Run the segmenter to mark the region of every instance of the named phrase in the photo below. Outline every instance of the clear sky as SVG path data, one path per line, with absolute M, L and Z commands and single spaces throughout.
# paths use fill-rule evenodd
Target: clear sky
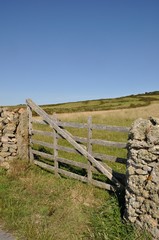
M 38 104 L 56 103 L 117 97 L 146 92 L 159 90 L 159 0 L 0 0 L 0 105 L 13 105 L 25 103 L 26 98 L 30 98 Z

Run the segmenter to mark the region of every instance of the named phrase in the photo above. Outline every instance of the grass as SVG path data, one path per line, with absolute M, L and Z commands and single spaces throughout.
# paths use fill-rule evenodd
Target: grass
M 96 139 L 102 139 L 110 141 L 123 142 L 127 142 L 128 133 L 116 132 L 114 132 L 97 130 L 93 130 L 93 138 Z M 98 153 L 110 155 L 122 158 L 126 158 L 127 153 L 126 149 L 121 149 L 113 147 L 107 147 L 100 145 L 94 144 L 92 147 L 93 152 Z M 59 150 L 58 152 L 58 156 L 62 158 L 68 159 L 73 161 L 85 163 L 88 163 L 88 160 L 83 156 L 78 153 L 72 153 Z M 83 137 L 87 138 L 88 133 L 88 129 L 80 129 L 67 127 L 66 130 L 70 132 L 73 136 Z M 76 167 L 71 167 L 68 165 L 64 164 L 60 164 L 60 167 L 64 169 L 83 176 L 87 176 L 87 172 L 83 170 Z M 125 173 L 126 169 L 125 165 L 118 163 L 112 163 L 109 161 L 103 161 L 114 170 L 123 173 Z M 33 138 L 37 140 L 53 143 L 53 137 L 50 137 L 42 135 L 34 135 Z M 34 149 L 47 153 L 52 154 L 54 153 L 52 148 L 43 147 L 39 145 L 33 145 Z M 50 127 L 38 123 L 33 125 L 33 128 L 38 130 L 47 131 L 51 131 Z M 63 139 L 59 139 L 58 141 L 58 145 L 72 148 L 72 145 L 65 140 Z M 109 180 L 104 177 L 104 178 L 99 174 L 93 174 L 93 178 L 100 181 L 109 182 Z M 54 165 L 53 161 L 46 160 L 36 155 L 36 158 L 52 165 Z M 84 122 L 81 115 L 81 117 L 80 122 Z M 85 147 L 87 147 L 86 144 Z
M 159 104 L 157 103 L 148 106 L 132 109 L 113 110 L 105 111 L 86 112 L 78 113 L 65 113 L 57 114 L 57 118 L 62 121 L 73 122 L 87 123 L 88 117 L 92 116 L 93 123 L 109 125 L 126 126 L 130 127 L 134 120 L 139 117 L 146 118 L 151 117 L 149 116 L 159 117 L 159 110 L 158 112 Z M 109 132 L 109 131 L 93 130 L 93 139 L 102 139 L 112 141 L 123 142 L 127 142 L 128 133 Z M 122 149 L 111 147 L 107 147 L 93 144 L 93 152 L 115 156 L 121 158 L 127 158 L 127 153 L 126 149 Z M 68 153 L 63 151 L 58 151 L 59 157 L 66 158 L 71 160 L 76 161 L 87 163 L 87 159 L 83 157 L 79 154 L 72 153 Z M 106 161 L 104 162 L 114 170 L 121 173 L 125 173 L 127 167 L 123 164 Z M 85 137 L 87 138 L 87 133 L 88 135 L 87 129 L 66 128 L 72 135 L 76 136 Z M 53 137 L 49 137 L 45 136 L 35 135 L 34 137 L 35 139 L 48 142 L 53 143 Z M 36 129 L 46 131 L 50 131 L 50 128 L 46 125 L 37 124 L 33 126 Z M 34 146 L 39 150 L 49 153 L 53 154 L 53 149 L 45 148 L 38 146 Z M 63 146 L 72 147 L 66 140 L 60 139 L 59 138 L 58 143 Z M 78 173 L 77 167 L 71 168 L 65 165 L 64 168 L 67 169 L 67 167 L 74 172 Z M 86 175 L 85 171 L 79 171 L 79 175 L 80 174 Z M 100 174 L 98 178 L 95 174 L 95 179 L 101 180 Z M 53 162 L 49 162 L 52 164 L 53 166 Z
M 42 108 L 49 114 L 53 114 L 54 112 L 59 113 L 70 113 L 85 112 L 104 111 L 120 109 L 132 109 L 144 107 L 149 106 L 152 104 L 159 103 L 159 91 L 155 91 L 153 92 L 147 92 L 142 94 L 126 96 L 122 97 L 114 98 L 102 99 L 92 100 L 88 100 L 76 102 L 70 102 L 66 103 L 54 104 L 41 105 Z M 8 108 L 14 109 L 21 108 L 25 108 L 26 106 L 21 104 L 20 105 L 14 106 L 8 106 Z
M 6 228 L 12 232 L 13 232 L 17 239 L 38 240 L 81 240 L 105 240 L 107 239 L 112 240 L 116 239 L 117 240 L 131 239 L 150 240 L 150 237 L 144 232 L 125 222 L 121 219 L 119 203 L 116 196 L 105 191 L 80 182 L 64 178 L 58 178 L 51 174 L 41 169 L 31 165 L 26 162 L 16 160 L 18 161 L 12 163 L 11 169 L 8 172 L 0 167 L 0 212 L 1 220 Z
M 136 108 L 150 105 L 152 103 L 159 102 L 159 91 L 155 91 L 157 92 L 152 92 L 143 94 L 133 95 L 123 97 L 106 99 L 89 100 L 76 102 L 56 104 L 42 105 L 42 107 L 48 114 L 52 114 L 54 112 L 58 113 L 79 112 L 91 111 L 110 110 L 118 109 L 131 108 Z
M 8 172 L 0 167 L 0 217 L 4 227 L 13 232 L 17 239 L 38 240 L 97 240 L 150 240 L 151 238 L 147 233 L 126 222 L 121 218 L 121 214 L 124 204 L 124 200 L 123 196 L 118 197 L 108 192 L 78 181 L 62 177 L 58 178 L 51 174 L 37 167 L 31 165 L 24 161 L 17 161 L 12 163 L 11 169 Z M 79 102 L 74 105 L 74 103 L 62 104 L 57 105 L 43 106 L 50 113 L 57 110 L 58 119 L 64 121 L 79 122 L 83 123 L 87 122 L 88 116 L 92 116 L 93 123 L 130 127 L 133 121 L 138 117 L 147 118 L 150 116 L 159 117 L 159 92 L 154 93 L 148 93 L 145 95 L 132 96 L 115 99 L 105 99 Z M 93 138 L 104 139 L 114 141 L 124 141 L 128 138 L 126 134 L 113 133 L 105 131 L 105 135 L 100 131 L 93 131 Z M 92 150 L 104 153 L 123 157 L 127 156 L 125 151 L 94 145 Z M 77 161 L 84 161 L 83 157 L 67 154 L 61 151 L 59 153 L 61 157 L 67 157 Z M 118 172 L 125 172 L 125 166 L 117 163 L 107 163 Z M 79 130 L 72 129 L 70 133 L 84 137 L 88 134 L 85 130 Z M 35 136 L 36 140 L 41 140 L 53 143 L 53 137 L 47 137 Z M 35 125 L 35 129 L 49 131 L 48 126 Z M 52 149 L 44 148 L 42 150 L 53 154 Z M 61 145 L 70 146 L 63 140 L 59 140 Z M 103 177 L 99 175 L 94 175 L 98 179 Z M 88 112 L 74 112 L 86 110 Z M 109 111 L 104 110 L 109 109 Z

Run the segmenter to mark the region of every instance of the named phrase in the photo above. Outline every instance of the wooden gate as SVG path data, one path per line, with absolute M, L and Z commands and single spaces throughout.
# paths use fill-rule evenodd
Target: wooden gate
M 99 128 L 100 130 L 101 126 L 100 125 L 96 126 L 89 121 L 88 124 L 83 125 L 89 129 L 88 130 L 87 150 L 84 145 L 79 144 L 80 140 L 81 139 L 74 136 L 63 127 L 70 126 L 70 125 L 66 123 L 62 123 L 55 118 L 54 119 L 50 116 L 41 108 L 37 105 L 30 99 L 26 100 L 29 119 L 29 125 L 30 147 L 29 151 L 30 155 L 30 161 L 39 166 L 55 173 L 55 175 L 64 175 L 81 181 L 90 183 L 98 187 L 113 191 L 124 188 L 123 181 L 119 181 L 125 176 L 121 174 L 114 171 L 105 163 L 98 161 L 99 155 L 93 156 L 91 149 L 91 144 L 93 141 L 97 143 L 106 144 L 111 146 L 115 144 L 121 148 L 126 148 L 126 143 L 120 143 L 110 142 L 102 140 L 95 140 L 91 139 L 91 131 L 93 127 Z M 66 151 L 70 151 L 78 153 L 80 155 L 84 156 L 87 161 L 87 163 L 80 162 L 66 159 L 58 156 L 58 150 L 61 149 Z M 76 173 L 71 172 L 70 170 L 61 168 L 61 164 L 65 164 L 86 170 L 84 176 Z M 52 131 L 46 132 L 34 129 L 33 126 L 36 123 L 40 123 L 47 124 L 51 127 Z M 36 134 L 41 134 L 49 136 L 53 138 L 53 143 L 50 143 L 37 140 L 32 137 Z M 109 180 L 109 183 L 93 179 L 92 174 L 93 170 L 99 172 Z M 49 154 L 44 151 L 39 151 L 34 149 L 34 144 L 40 145 L 44 147 L 53 148 L 53 153 Z M 129 128 L 121 127 L 105 126 L 105 129 L 119 131 L 128 132 Z M 66 147 L 62 147 L 58 145 L 58 141 L 59 137 L 65 139 L 73 148 Z M 35 120 L 33 117 L 33 111 L 40 116 L 41 120 Z M 112 161 L 114 157 L 107 156 L 110 157 Z M 49 161 L 44 161 L 41 159 L 46 159 Z M 35 156 L 40 156 L 40 160 L 38 157 Z M 77 125 L 74 123 L 73 126 Z M 122 159 L 119 160 L 122 162 Z M 123 159 L 124 162 L 126 159 Z

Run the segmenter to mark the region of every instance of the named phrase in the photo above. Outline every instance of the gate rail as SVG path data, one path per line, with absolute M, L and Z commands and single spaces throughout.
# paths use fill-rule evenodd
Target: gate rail
M 124 189 L 124 187 L 120 180 L 124 175 L 116 172 L 111 169 L 106 163 L 100 162 L 96 159 L 105 159 L 118 162 L 125 163 L 126 159 L 119 158 L 103 154 L 92 153 L 91 144 L 100 144 L 106 146 L 113 146 L 121 148 L 125 148 L 126 144 L 122 142 L 119 143 L 115 142 L 96 139 L 92 139 L 92 129 L 109 130 L 121 132 L 128 132 L 129 128 L 124 127 L 108 126 L 104 126 L 97 124 L 92 124 L 90 117 L 87 124 L 72 123 L 62 122 L 48 115 L 44 110 L 34 103 L 30 98 L 26 100 L 27 105 L 29 120 L 30 149 L 30 160 L 41 167 L 53 172 L 57 175 L 61 174 L 70 177 L 80 180 L 84 182 L 87 182 L 99 187 L 114 191 L 118 188 Z M 88 164 L 74 161 L 63 158 L 58 157 L 58 150 L 68 151 L 79 153 L 85 157 L 88 161 Z M 67 130 L 63 129 L 65 127 L 71 127 L 88 128 L 88 138 L 75 137 L 70 133 Z M 87 176 L 82 176 L 78 174 L 70 172 L 60 168 L 59 163 L 71 165 L 87 170 Z M 32 134 L 43 134 L 53 137 L 53 144 L 47 143 L 42 141 L 38 141 L 32 138 Z M 44 131 L 34 130 L 32 124 L 34 122 L 39 123 L 46 124 L 50 125 L 54 132 L 48 132 Z M 111 183 L 109 184 L 96 180 L 92 178 L 92 171 L 95 170 L 101 173 L 109 179 Z M 54 150 L 54 154 L 50 154 L 38 151 L 32 148 L 33 144 L 36 144 L 55 149 Z M 61 146 L 57 144 L 60 137 L 68 141 L 73 147 L 73 148 Z M 35 155 L 51 160 L 54 164 L 54 165 L 35 159 Z M 35 111 L 43 120 L 41 121 L 33 120 L 32 111 Z M 87 143 L 87 149 L 83 146 L 79 143 Z

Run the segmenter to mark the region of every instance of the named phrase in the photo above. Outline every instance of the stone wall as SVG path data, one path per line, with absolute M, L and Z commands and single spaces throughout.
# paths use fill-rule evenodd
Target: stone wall
M 15 159 L 19 158 L 28 159 L 28 125 L 27 114 L 25 110 L 21 108 L 22 109 L 17 109 L 13 111 L 10 110 L 6 108 L 0 108 L 0 165 L 9 168 L 9 162 L 14 160 Z
M 127 163 L 126 184 L 126 207 L 125 216 L 130 222 L 135 223 L 148 230 L 153 235 L 153 239 L 159 239 L 159 119 L 151 118 L 147 120 L 139 119 L 134 122 L 129 133 L 128 146 L 128 159 Z

